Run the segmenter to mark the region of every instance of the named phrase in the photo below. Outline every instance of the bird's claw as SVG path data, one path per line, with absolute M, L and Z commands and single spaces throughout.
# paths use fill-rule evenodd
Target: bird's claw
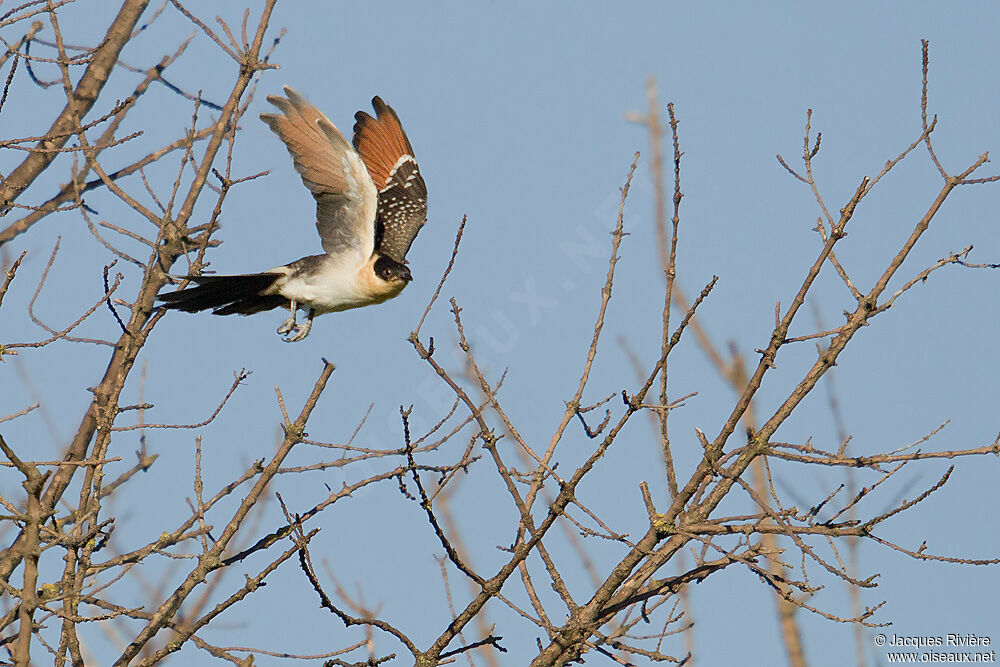
M 309 328 L 303 325 L 299 325 L 288 335 L 282 338 L 283 341 L 287 343 L 291 343 L 300 341 L 307 337 L 309 332 Z
M 307 337 L 311 329 L 311 320 L 301 324 L 295 324 L 292 328 L 282 332 L 280 332 L 290 334 L 282 338 L 284 342 L 288 343 L 300 341 Z M 281 326 L 284 328 L 287 322 Z
M 290 304 L 290 316 L 277 328 L 277 333 L 284 335 L 283 341 L 287 343 L 296 342 L 302 340 L 307 337 L 310 331 L 315 313 L 313 309 L 308 309 L 307 318 L 305 322 L 301 324 L 297 323 L 296 318 L 297 303 L 293 301 Z

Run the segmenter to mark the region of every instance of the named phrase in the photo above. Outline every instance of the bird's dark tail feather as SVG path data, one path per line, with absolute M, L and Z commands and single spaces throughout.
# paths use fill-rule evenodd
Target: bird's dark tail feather
M 213 308 L 213 314 L 220 315 L 238 314 L 248 315 L 290 305 L 288 299 L 278 294 L 264 294 L 260 293 L 271 287 L 282 275 L 275 272 L 243 275 L 216 275 L 184 276 L 197 285 L 157 296 L 163 302 L 162 307 L 193 313 Z

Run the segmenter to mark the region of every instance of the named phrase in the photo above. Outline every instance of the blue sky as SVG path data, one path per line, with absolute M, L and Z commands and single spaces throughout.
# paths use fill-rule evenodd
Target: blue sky
M 797 165 L 807 108 L 824 139 L 815 175 L 832 209 L 844 205 L 860 181 L 919 136 L 920 39 L 931 40 L 930 111 L 940 115 L 934 141 L 947 168 L 958 172 L 984 151 L 1000 147 L 996 5 L 991 3 L 645 3 L 353 3 L 281 2 L 271 25 L 289 30 L 273 57 L 280 69 L 265 74 L 234 153 L 237 176 L 270 169 L 267 179 L 241 187 L 228 198 L 211 268 L 220 273 L 253 272 L 318 252 L 312 204 L 277 139 L 255 118 L 285 83 L 301 91 L 345 131 L 376 93 L 396 108 L 411 139 L 428 186 L 430 218 L 408 256 L 416 281 L 397 299 L 378 307 L 320 317 L 306 342 L 285 346 L 273 331 L 285 315 L 219 318 L 169 314 L 142 354 L 152 422 L 197 422 L 217 403 L 240 367 L 254 372 L 217 421 L 202 430 L 206 486 L 220 487 L 251 461 L 270 454 L 279 435 L 275 385 L 297 410 L 327 357 L 338 367 L 308 430 L 317 440 L 346 440 L 371 402 L 376 404 L 359 440 L 385 446 L 399 441 L 398 405 L 413 403 L 418 422 L 432 424 L 451 403 L 407 341 L 448 259 L 458 221 L 469 215 L 462 251 L 443 296 L 457 298 L 477 355 L 494 377 L 509 367 L 502 398 L 529 440 L 547 439 L 575 387 L 598 306 L 618 193 L 635 150 L 643 152 L 626 213 L 626 237 L 608 324 L 588 399 L 635 385 L 631 366 L 616 340 L 624 337 L 648 364 L 657 352 L 662 288 L 656 265 L 647 135 L 624 115 L 646 107 L 645 80 L 655 76 L 663 103 L 675 102 L 685 154 L 679 280 L 693 294 L 715 274 L 720 283 L 699 314 L 719 345 L 731 341 L 748 355 L 769 341 L 775 302 L 789 303 L 818 247 L 813 196 L 775 162 L 777 152 Z M 833 378 L 856 454 L 896 450 L 951 419 L 951 424 L 924 449 L 962 449 L 987 444 L 996 436 L 997 274 L 947 267 L 862 331 L 841 359 Z M 366 491 L 322 516 L 313 557 L 327 557 L 339 580 L 425 642 L 448 620 L 435 557 L 441 551 L 418 508 L 390 485 Z M 868 543 L 860 551 L 863 572 L 882 572 L 878 588 L 862 595 L 867 604 L 890 600 L 877 617 L 905 635 L 996 632 L 997 569 L 918 563 Z M 106 359 L 105 351 L 65 344 L 22 354 L 3 368 L 0 415 L 39 399 L 45 410 L 5 426 L 4 438 L 55 453 L 73 432 Z M 40 337 L 22 312 L 58 234 L 63 248 L 36 311 L 57 323 L 67 319 L 66 304 L 92 303 L 100 294 L 100 269 L 110 258 L 73 215 L 44 221 L 3 250 L 30 252 L 0 321 L 0 342 Z M 693 587 L 696 664 L 782 664 L 771 592 L 746 570 L 731 569 Z M 886 536 L 945 555 L 987 558 L 998 553 L 996 460 L 959 460 L 950 485 L 925 504 L 888 524 Z M 211 642 L 318 653 L 351 642 L 338 620 L 319 611 L 299 572 L 289 565 L 245 608 L 205 635 Z M 925 151 L 916 151 L 862 204 L 838 253 L 862 287 L 871 284 L 941 185 Z M 118 508 L 120 534 L 139 540 L 188 511 L 195 433 L 149 432 L 146 445 L 161 458 Z M 974 243 L 973 262 L 1000 262 L 996 186 L 973 186 L 955 192 L 897 279 L 898 284 L 950 252 Z M 636 419 L 619 442 L 629 454 L 609 458 L 581 494 L 625 530 L 643 530 L 639 480 L 664 489 L 655 441 L 645 419 Z M 694 427 L 716 431 L 731 408 L 732 396 L 690 340 L 670 368 L 674 394 L 699 393 L 674 415 L 681 477 L 697 460 Z M 494 547 L 509 543 L 514 515 L 484 466 L 463 483 L 454 508 L 473 561 L 488 572 L 502 555 Z M 223 98 L 235 76 L 233 65 L 201 34 L 165 77 L 183 89 Z M 146 134 L 122 160 L 178 135 L 190 120 L 189 103 L 164 93 L 130 118 Z M 855 659 L 851 628 L 800 613 L 809 665 L 844 665 Z M 776 435 L 781 440 L 837 447 L 824 384 Z M 170 9 L 123 57 L 133 65 L 149 67 L 191 31 L 185 19 Z M 274 484 L 291 507 L 306 508 L 364 472 L 332 470 Z M 823 498 L 844 477 L 801 467 L 774 466 L 785 491 L 804 508 Z M 760 412 L 770 414 L 811 360 L 812 347 L 789 351 L 760 392 Z M 932 484 L 948 465 L 921 463 L 861 510 L 874 514 Z M 526 664 L 535 640 L 510 615 L 492 607 L 511 664 Z M 91 43 L 107 23 L 107 10 L 67 6 L 67 41 Z M 833 327 L 850 298 L 832 273 L 824 274 L 810 307 Z M 38 133 L 37 118 L 25 104 L 3 111 L 4 134 Z M 424 326 L 443 350 L 456 336 L 443 300 Z M 810 603 L 846 616 L 850 608 L 838 579 Z M 102 193 L 87 202 L 123 227 L 143 229 Z M 238 26 L 242 2 L 190 8 L 208 21 L 217 12 Z M 119 72 L 107 100 L 127 95 L 140 76 Z M 113 337 L 117 325 L 106 316 L 84 326 L 88 335 Z M 599 566 L 614 563 L 615 550 L 588 540 Z M 37 93 L 21 78 L 22 99 L 55 100 L 61 92 Z M 137 435 L 117 438 L 117 456 L 130 457 Z M 41 197 L 66 176 L 54 174 L 31 191 Z M 172 181 L 172 164 L 150 175 L 164 188 Z M 865 630 L 869 665 L 884 662 Z M 260 531 L 276 523 L 279 512 L 269 506 Z M 573 245 L 602 248 L 599 254 L 566 252 Z M 125 294 L 137 284 L 135 270 L 125 271 Z M 123 400 L 139 398 L 138 375 Z M 748 498 L 734 499 L 732 508 L 750 509 Z M 1 172 L 21 155 L 0 157 Z M 808 333 L 809 314 L 792 335 Z M 590 445 L 576 433 L 569 447 Z M 382 653 L 400 648 L 380 639 Z

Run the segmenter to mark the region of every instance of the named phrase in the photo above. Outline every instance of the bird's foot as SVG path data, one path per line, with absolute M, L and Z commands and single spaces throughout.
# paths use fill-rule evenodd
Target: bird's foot
M 284 321 L 282 325 L 277 328 L 277 333 L 282 334 L 287 334 L 297 329 L 298 327 L 294 313 Z
M 288 343 L 301 341 L 307 337 L 311 329 L 313 319 L 311 311 L 310 315 L 304 323 L 298 324 L 293 324 L 292 328 L 283 333 L 287 333 L 290 334 L 282 339 Z M 281 326 L 284 327 L 289 323 L 287 322 Z

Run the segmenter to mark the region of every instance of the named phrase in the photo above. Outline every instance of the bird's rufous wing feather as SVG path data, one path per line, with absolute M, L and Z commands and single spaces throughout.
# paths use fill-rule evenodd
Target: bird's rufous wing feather
M 325 251 L 333 255 L 349 248 L 357 248 L 366 258 L 374 251 L 375 217 L 377 206 L 377 191 L 364 164 L 353 147 L 326 116 L 292 89 L 284 87 L 286 97 L 268 96 L 268 101 L 279 109 L 281 113 L 261 114 L 261 118 L 284 142 L 305 185 L 311 191 L 317 202 L 317 227 Z
M 378 207 L 376 229 L 377 251 L 400 263 L 404 263 L 406 253 L 427 217 L 426 185 L 420 172 L 410 143 L 394 110 L 376 96 L 372 101 L 376 116 L 360 111 L 355 116 L 353 144 L 364 163 L 378 191 Z

